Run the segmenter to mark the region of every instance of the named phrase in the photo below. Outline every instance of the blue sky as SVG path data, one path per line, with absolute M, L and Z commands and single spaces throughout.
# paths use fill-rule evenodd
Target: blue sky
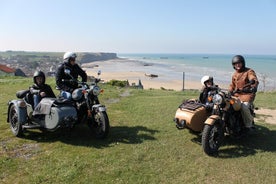
M 138 53 L 201 53 L 252 54 L 276 54 L 276 0 L 179 0 L 65 0 L 0 0 L 0 51 L 11 50 L 42 51 L 73 51 L 82 52 L 86 51 L 97 52 Z

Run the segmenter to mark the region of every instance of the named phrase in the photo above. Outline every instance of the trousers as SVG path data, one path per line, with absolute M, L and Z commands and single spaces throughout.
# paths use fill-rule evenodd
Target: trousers
M 241 107 L 241 112 L 242 116 L 245 126 L 245 127 L 249 128 L 252 127 L 253 120 L 253 116 L 251 114 L 250 109 L 251 103 L 249 102 L 242 102 Z

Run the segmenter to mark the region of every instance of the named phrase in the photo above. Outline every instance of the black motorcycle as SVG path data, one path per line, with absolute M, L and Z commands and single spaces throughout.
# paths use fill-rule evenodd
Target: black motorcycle
M 108 135 L 110 127 L 109 123 L 109 119 L 107 114 L 106 111 L 106 107 L 99 102 L 98 96 L 103 90 L 97 85 L 100 81 L 99 75 L 101 74 L 100 70 L 98 73 L 98 77 L 93 79 L 90 85 L 85 82 L 81 82 L 73 78 L 70 73 L 70 70 L 66 69 L 65 69 L 64 73 L 72 78 L 68 80 L 64 79 L 63 81 L 66 82 L 77 83 L 79 87 L 72 92 L 72 100 L 75 104 L 76 110 L 77 108 L 78 119 L 78 123 L 87 123 L 88 125 L 91 129 L 96 137 L 101 139 L 106 137 Z

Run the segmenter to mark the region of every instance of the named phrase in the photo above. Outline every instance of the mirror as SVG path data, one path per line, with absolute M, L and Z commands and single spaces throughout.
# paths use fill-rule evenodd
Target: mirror
M 69 69 L 65 69 L 64 72 L 66 74 L 70 75 L 70 70 Z
M 98 71 L 98 76 L 101 75 L 101 70 Z

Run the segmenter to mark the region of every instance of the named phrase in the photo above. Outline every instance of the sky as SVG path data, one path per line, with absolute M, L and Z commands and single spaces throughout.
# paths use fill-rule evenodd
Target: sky
M 61 52 L 65 51 L 84 52 L 144 53 L 197 53 L 230 54 L 276 54 L 276 0 L 160 0 L 0 0 L 0 51 L 13 50 L 36 51 L 52 51 Z

